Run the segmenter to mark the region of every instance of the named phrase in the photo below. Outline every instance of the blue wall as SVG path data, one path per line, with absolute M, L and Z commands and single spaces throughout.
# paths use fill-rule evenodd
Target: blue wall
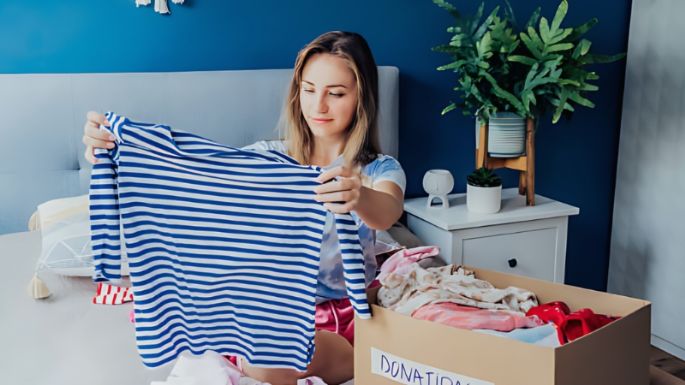
M 408 175 L 407 197 L 422 195 L 421 177 L 428 168 L 448 168 L 460 182 L 473 167 L 474 133 L 472 121 L 457 112 L 441 118 L 440 111 L 451 98 L 451 74 L 434 70 L 449 60 L 429 48 L 449 39 L 445 31 L 452 17 L 426 0 L 351 0 L 343 2 L 305 0 L 273 1 L 188 0 L 181 6 L 170 4 L 172 16 L 155 15 L 151 7 L 135 9 L 134 0 L 45 0 L 41 1 L 3 0 L 0 4 L 0 73 L 107 72 L 242 69 L 291 67 L 298 49 L 322 32 L 336 29 L 358 31 L 368 39 L 379 65 L 396 65 L 401 71 L 400 159 Z M 606 286 L 615 176 L 625 62 L 598 67 L 600 91 L 590 97 L 597 105 L 594 110 L 579 109 L 572 120 L 554 124 L 543 122 L 537 135 L 536 193 L 580 207 L 581 215 L 571 218 L 569 226 L 566 277 L 567 283 L 603 290 Z M 566 21 L 574 26 L 596 15 L 601 21 L 588 35 L 596 51 L 602 53 L 625 52 L 631 2 L 623 0 L 572 0 Z M 538 3 L 543 6 L 543 15 L 551 18 L 558 4 L 555 0 L 513 2 L 519 19 L 524 20 Z M 476 1 L 452 0 L 465 13 L 475 9 Z M 514 186 L 516 182 L 513 174 L 508 174 L 505 187 Z M 463 192 L 465 188 L 459 182 L 454 191 Z

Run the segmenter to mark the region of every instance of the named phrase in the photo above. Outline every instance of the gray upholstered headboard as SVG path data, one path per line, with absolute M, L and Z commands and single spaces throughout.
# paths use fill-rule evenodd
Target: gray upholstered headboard
M 193 132 L 231 146 L 242 146 L 262 139 L 277 139 L 278 124 L 292 70 L 287 69 L 253 70 L 153 73 L 57 74 L 0 74 L 0 234 L 26 230 L 29 217 L 39 203 L 52 199 L 83 194 L 88 190 L 90 166 L 83 158 L 85 147 L 81 142 L 86 111 L 93 110 L 102 112 L 112 110 L 141 121 L 169 124 L 173 127 Z M 380 103 L 379 121 L 382 151 L 397 157 L 398 136 L 399 70 L 395 67 L 379 67 Z

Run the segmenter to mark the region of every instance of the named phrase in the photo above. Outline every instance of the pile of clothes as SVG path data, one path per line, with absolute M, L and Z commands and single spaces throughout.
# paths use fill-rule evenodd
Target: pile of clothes
M 420 319 L 442 323 L 449 326 L 502 336 L 543 346 L 560 346 L 597 329 L 618 318 L 594 313 L 591 309 L 581 309 L 572 313 L 566 304 L 559 301 L 541 304 L 533 292 L 517 287 L 497 288 L 489 282 L 476 278 L 474 272 L 452 264 L 440 266 L 435 265 L 439 249 L 433 245 L 398 251 L 381 266 L 378 278 L 381 284 L 377 294 L 379 306 Z

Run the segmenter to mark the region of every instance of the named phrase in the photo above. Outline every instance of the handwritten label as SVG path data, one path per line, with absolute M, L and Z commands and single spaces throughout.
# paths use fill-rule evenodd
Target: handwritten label
M 442 370 L 396 356 L 375 348 L 371 348 L 371 370 L 373 374 L 379 375 L 399 383 L 407 385 L 494 385 L 494 383 Z

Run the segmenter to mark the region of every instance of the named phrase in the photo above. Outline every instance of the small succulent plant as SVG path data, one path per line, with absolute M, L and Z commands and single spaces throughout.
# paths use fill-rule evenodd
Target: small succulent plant
M 501 178 L 491 170 L 485 167 L 482 167 L 475 170 L 469 175 L 467 177 L 467 183 L 470 185 L 480 187 L 496 187 L 502 184 Z

